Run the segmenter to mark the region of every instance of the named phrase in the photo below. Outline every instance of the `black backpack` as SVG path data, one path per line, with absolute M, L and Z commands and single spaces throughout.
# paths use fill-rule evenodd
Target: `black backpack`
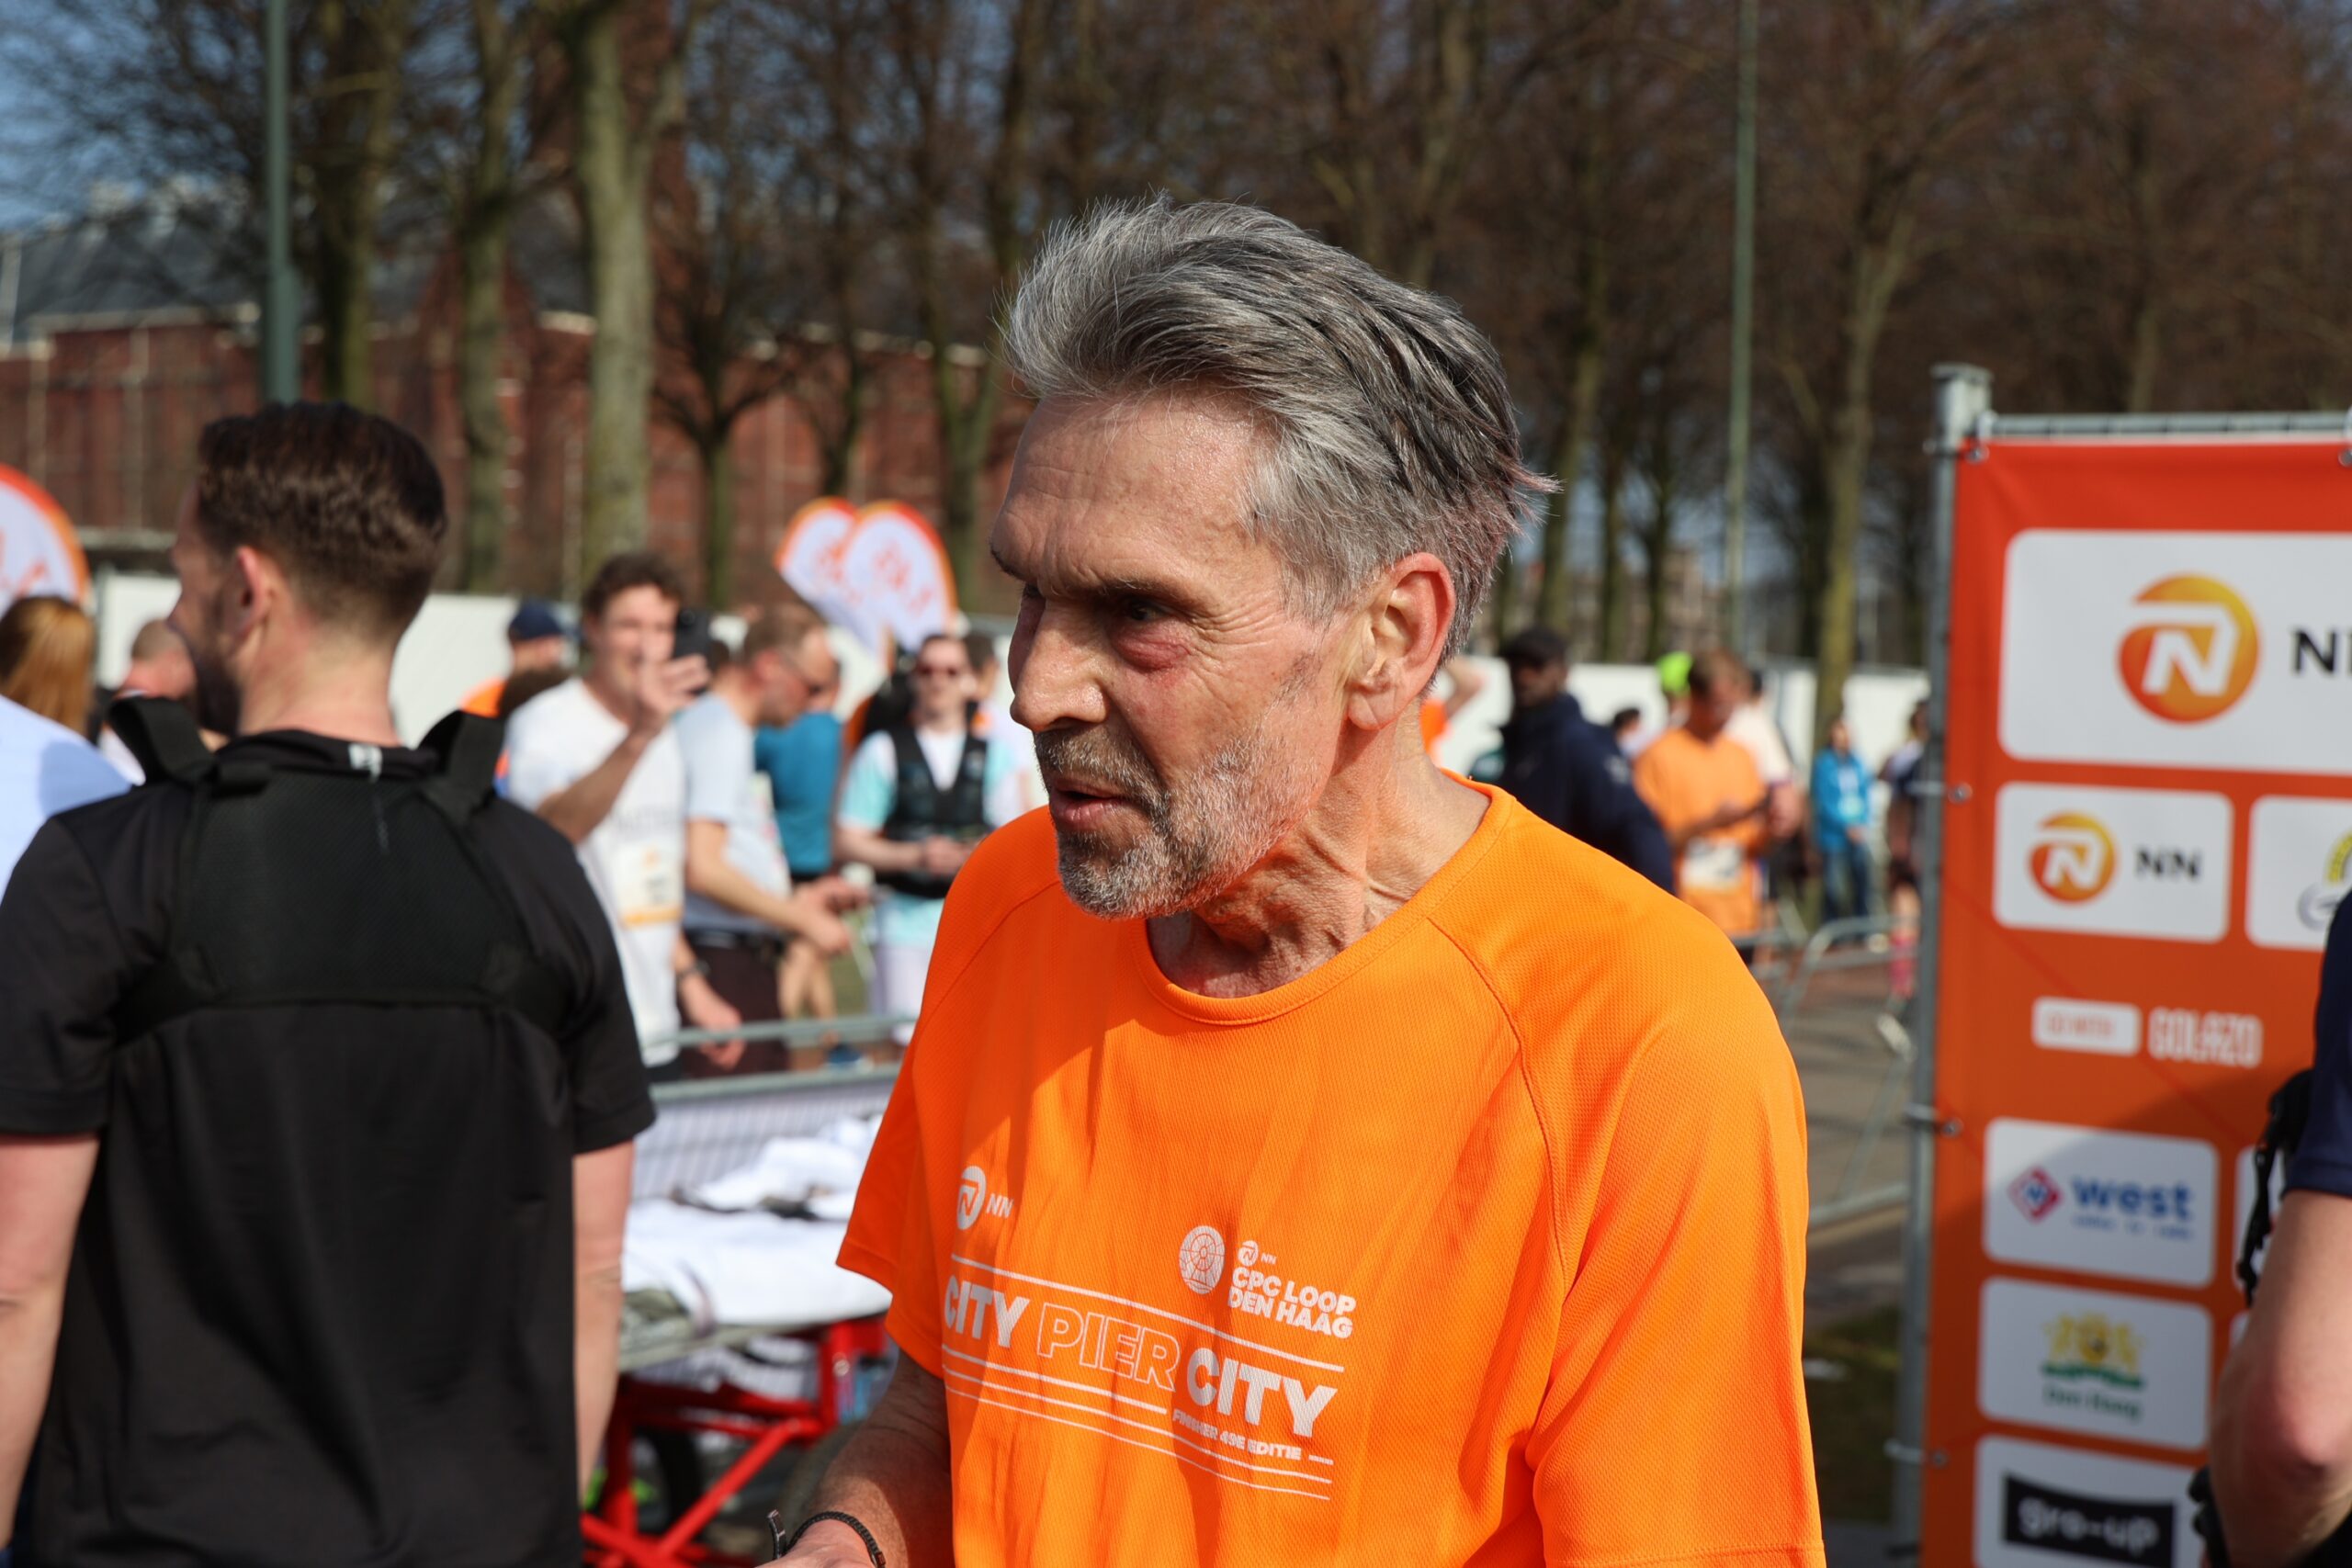
M 495 721 L 453 713 L 429 734 L 422 749 L 441 758 L 440 770 L 421 777 L 382 778 L 379 750 L 354 744 L 348 769 L 222 760 L 206 749 L 189 711 L 175 702 L 130 698 L 113 705 L 108 721 L 145 768 L 149 787 L 184 787 L 194 796 L 181 842 L 170 948 L 117 1009 L 118 1038 L 137 1039 L 175 1017 L 211 1007 L 349 1001 L 396 1006 L 437 1003 L 513 1010 L 551 1036 L 559 1035 L 569 997 L 562 981 L 532 953 L 513 895 L 474 843 L 472 819 L 492 802 L 503 728 Z M 353 899 L 355 885 L 374 896 Z

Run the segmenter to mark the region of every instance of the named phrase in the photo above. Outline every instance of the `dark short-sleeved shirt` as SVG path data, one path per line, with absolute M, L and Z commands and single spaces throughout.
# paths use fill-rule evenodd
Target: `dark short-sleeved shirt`
M 190 792 L 163 784 L 62 815 L 35 837 L 0 903 L 0 1134 L 101 1135 L 99 1160 L 77 1233 L 31 1507 L 32 1550 L 40 1562 L 482 1568 L 578 1562 L 571 1166 L 573 1156 L 632 1139 L 654 1115 L 612 937 L 569 842 L 529 813 L 499 800 L 471 818 L 475 863 L 508 893 L 522 941 L 561 998 L 534 1023 L 518 1010 L 393 997 L 203 1010 L 119 1039 L 117 1009 L 170 949 Z M 223 758 L 317 768 L 351 765 L 345 743 L 288 731 L 236 741 Z M 426 752 L 387 750 L 381 773 L 395 781 L 438 766 Z M 493 897 L 479 880 L 449 897 Z
M 2330 923 L 2323 961 L 2322 982 L 2315 1017 L 2315 1051 L 2311 1112 L 2301 1141 L 2290 1163 L 2287 1188 L 2352 1197 L 2352 897 L 2339 903 Z

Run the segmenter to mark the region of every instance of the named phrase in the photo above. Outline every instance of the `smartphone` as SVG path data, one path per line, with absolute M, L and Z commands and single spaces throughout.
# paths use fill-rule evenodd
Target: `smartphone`
M 710 658 L 714 642 L 712 613 L 705 609 L 686 608 L 680 611 L 676 619 L 673 657 L 679 659 L 695 657 Z

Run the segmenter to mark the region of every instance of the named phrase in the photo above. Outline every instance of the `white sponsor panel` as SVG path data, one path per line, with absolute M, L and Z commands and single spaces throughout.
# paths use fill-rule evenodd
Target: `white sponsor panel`
M 2212 1278 L 2218 1236 L 2219 1161 L 2214 1146 L 2201 1141 L 2005 1118 L 1993 1120 L 1987 1132 L 1984 1248 L 1993 1258 L 2083 1273 L 2192 1287 L 2206 1285 Z
M 2214 942 L 2229 930 L 2233 810 L 2228 798 L 2217 794 L 2012 783 L 1999 790 L 1996 804 L 1995 914 L 2009 928 Z
M 2007 549 L 2001 654 L 2000 743 L 2018 760 L 2313 773 L 2352 773 L 2352 620 L 2344 614 L 2341 585 L 2352 580 L 2352 538 L 2340 534 L 2130 532 L 2035 529 L 2018 534 Z
M 1976 1445 L 1974 1562 L 1978 1568 L 2068 1568 L 2120 1564 L 2133 1568 L 2198 1568 L 2202 1545 L 2194 1529 L 2187 1469 L 2005 1438 L 1986 1438 Z
M 2135 1055 L 2140 1046 L 2142 1017 L 2139 1008 L 2129 1004 L 2041 997 L 2032 1005 L 2030 1032 L 2033 1044 L 2048 1049 L 2123 1056 Z
M 2352 800 L 2266 797 L 2256 801 L 2251 812 L 2245 903 L 2245 928 L 2252 942 L 2266 947 L 2314 951 L 2322 950 L 2328 923 L 2352 876 Z
M 2205 1442 L 2211 1324 L 2206 1310 L 2189 1305 L 2099 1291 L 1993 1279 L 1983 1288 L 1978 1402 L 1983 1414 L 1997 1419 L 2188 1450 Z

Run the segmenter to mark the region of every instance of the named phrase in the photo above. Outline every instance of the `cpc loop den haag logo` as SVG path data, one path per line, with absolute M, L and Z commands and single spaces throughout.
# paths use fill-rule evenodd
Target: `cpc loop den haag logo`
M 2239 701 L 2254 679 L 2259 648 L 2258 631 L 2251 612 L 2237 592 L 2213 578 L 2179 574 L 2154 583 L 2136 598 L 2132 627 L 2120 644 L 2118 668 L 2124 686 L 2135 702 L 2156 718 L 2177 724 L 2198 723 L 2218 716 Z
M 2030 866 L 2035 883 L 2050 897 L 2064 903 L 2081 903 L 2096 897 L 2111 883 L 2116 868 L 2116 852 L 2112 836 L 2098 819 L 2080 812 L 2058 812 L 2041 820 L 2030 840 Z

